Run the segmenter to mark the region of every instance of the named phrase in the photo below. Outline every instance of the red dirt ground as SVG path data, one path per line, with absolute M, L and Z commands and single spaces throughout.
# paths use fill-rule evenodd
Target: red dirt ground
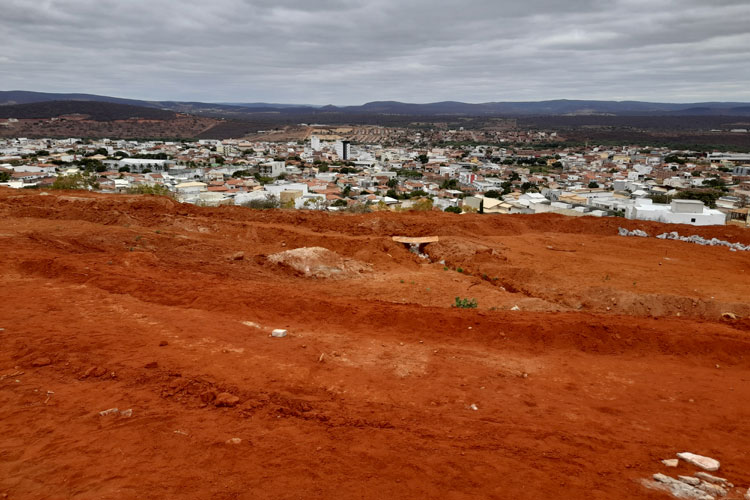
M 218 499 L 403 498 L 657 499 L 670 497 L 644 488 L 638 481 L 656 472 L 691 473 L 689 466 L 668 470 L 659 461 L 686 450 L 720 459 L 720 475 L 745 488 L 750 486 L 750 342 L 750 253 L 673 241 L 618 237 L 618 225 L 656 234 L 670 230 L 750 244 L 750 233 L 737 227 L 694 228 L 614 219 L 417 213 L 352 215 L 194 207 L 163 198 L 0 190 L 0 497 L 14 499 L 71 498 L 89 499 L 156 498 Z M 366 270 L 317 280 L 269 262 L 265 256 L 300 247 L 323 247 Z M 425 248 L 431 259 L 420 258 L 390 239 L 392 235 L 441 237 Z M 224 391 L 239 398 L 235 406 L 217 406 L 214 397 Z M 477 299 L 478 309 L 451 308 L 456 297 Z M 98 414 L 112 407 L 132 410 L 132 417 Z M 285 339 L 268 336 L 275 327 L 290 331 Z M 740 319 L 722 320 L 723 312 L 734 312 Z M 728 498 L 742 498 L 738 487 Z

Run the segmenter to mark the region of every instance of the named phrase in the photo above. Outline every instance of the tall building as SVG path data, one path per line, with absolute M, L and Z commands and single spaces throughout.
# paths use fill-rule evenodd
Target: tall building
M 316 135 L 311 135 L 310 139 L 311 143 L 311 147 L 313 151 L 317 151 L 316 152 L 321 150 L 320 140 L 318 136 Z
M 336 142 L 335 147 L 336 154 L 338 155 L 341 160 L 348 160 L 350 156 L 350 141 L 342 140 Z

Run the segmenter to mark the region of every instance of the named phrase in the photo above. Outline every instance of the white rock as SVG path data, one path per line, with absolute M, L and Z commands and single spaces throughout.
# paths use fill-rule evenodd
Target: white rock
M 745 500 L 750 500 L 750 488 L 748 488 L 748 489 L 744 496 Z
M 703 480 L 710 483 L 722 485 L 728 484 L 727 479 L 719 477 L 709 474 L 705 472 L 696 472 L 695 477 Z
M 287 330 L 283 329 L 276 329 L 272 331 L 271 336 L 274 337 L 280 338 L 288 336 L 287 335 Z
M 120 416 L 127 418 L 132 417 L 133 411 L 132 409 L 128 409 L 120 412 Z
M 719 496 L 723 497 L 727 495 L 727 491 L 723 488 L 721 486 L 705 482 L 700 482 L 702 483 L 696 487 L 708 493 L 713 496 Z
M 679 464 L 679 459 L 666 459 L 661 461 L 665 466 L 670 467 L 677 467 Z
M 514 306 L 509 310 L 514 311 L 519 311 L 520 309 L 520 307 L 516 305 Z
M 478 406 L 476 404 L 472 404 L 468 407 L 472 410 L 476 411 L 478 410 Z
M 119 409 L 117 408 L 112 408 L 110 409 L 104 410 L 99 412 L 100 417 L 101 416 L 105 416 L 119 413 Z
M 720 467 L 720 462 L 712 458 L 699 455 L 688 452 L 683 452 L 681 453 L 677 453 L 677 457 L 691 464 L 701 468 L 705 470 L 712 471 L 717 471 Z
M 233 438 L 231 438 L 225 442 L 226 444 L 235 445 L 241 444 L 242 440 L 241 438 L 235 437 Z
M 642 483 L 645 487 L 669 492 L 677 498 L 703 500 L 715 500 L 714 497 L 703 491 L 690 485 L 672 478 L 663 474 L 658 473 L 653 475 L 653 481 L 643 478 Z
M 681 475 L 677 478 L 681 481 L 692 486 L 697 486 L 702 482 L 698 478 L 690 476 L 683 476 Z

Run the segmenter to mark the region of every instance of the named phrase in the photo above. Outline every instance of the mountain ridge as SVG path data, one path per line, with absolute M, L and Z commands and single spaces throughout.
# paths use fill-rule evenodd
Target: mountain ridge
M 361 105 L 345 106 L 328 105 L 322 106 L 254 102 L 242 103 L 210 103 L 195 101 L 149 101 L 82 93 L 50 93 L 14 90 L 10 91 L 0 91 L 0 107 L 8 105 L 55 101 L 93 101 L 132 105 L 179 112 L 213 115 L 228 115 L 266 113 L 297 114 L 340 113 L 344 114 L 361 113 L 415 115 L 420 116 L 525 116 L 570 115 L 681 115 L 693 113 L 704 115 L 728 115 L 745 116 L 750 115 L 750 103 L 730 102 L 667 103 L 627 100 L 621 101 L 562 99 L 535 101 L 498 101 L 479 103 L 469 103 L 458 101 L 441 101 L 429 103 L 409 103 L 391 100 L 370 101 Z

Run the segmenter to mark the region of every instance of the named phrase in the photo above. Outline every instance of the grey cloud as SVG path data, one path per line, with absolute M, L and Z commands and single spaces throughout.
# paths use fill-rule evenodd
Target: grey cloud
M 211 0 L 99 0 L 3 0 L 0 19 L 0 68 L 5 88 L 68 92 L 92 92 L 133 98 L 220 101 L 260 101 L 353 104 L 381 98 L 419 102 L 452 99 L 472 102 L 561 98 L 636 99 L 672 101 L 709 100 L 750 101 L 750 89 L 741 83 L 750 80 L 750 36 L 745 29 L 750 10 L 746 1 L 717 1 L 710 5 L 698 0 L 580 0 L 561 2 L 549 0 L 469 0 L 464 2 L 440 0 Z

